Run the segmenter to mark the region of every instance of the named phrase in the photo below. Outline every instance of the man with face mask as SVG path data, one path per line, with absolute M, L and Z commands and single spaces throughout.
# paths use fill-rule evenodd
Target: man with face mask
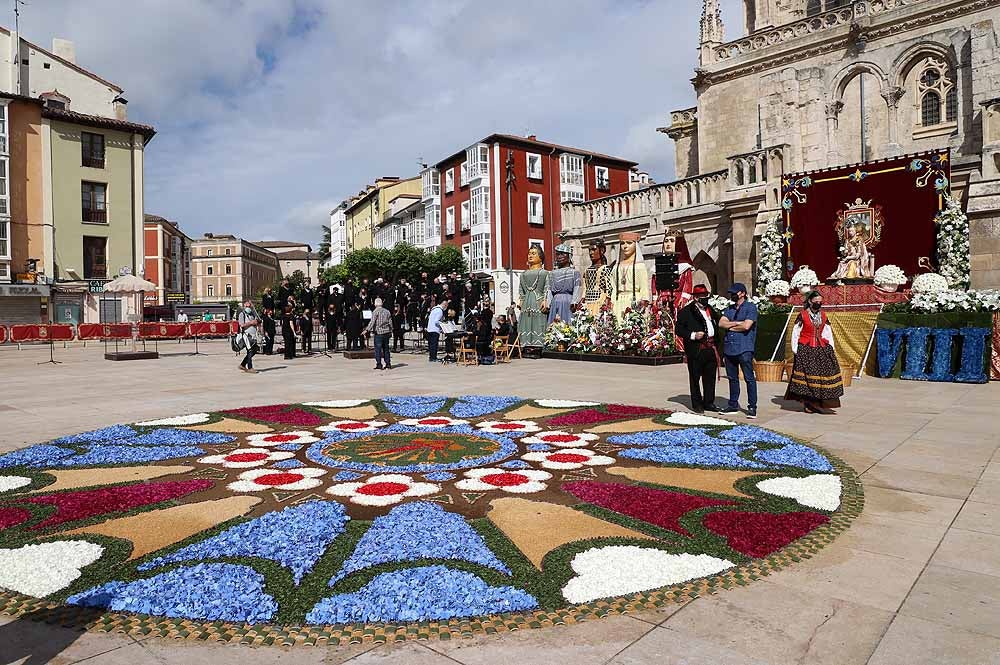
M 757 306 L 747 298 L 747 287 L 742 283 L 737 282 L 730 286 L 728 293 L 731 298 L 735 298 L 735 304 L 724 310 L 718 326 L 725 331 L 723 351 L 723 358 L 730 387 L 729 404 L 722 410 L 722 414 L 734 414 L 739 412 L 739 401 L 740 393 L 739 373 L 741 369 L 747 385 L 747 395 L 748 399 L 747 418 L 754 420 L 757 416 L 757 386 L 753 364 L 756 341 L 756 324 L 758 317 Z
M 240 365 L 241 370 L 248 373 L 258 373 L 253 368 L 252 360 L 258 349 L 258 318 L 255 312 L 251 300 L 246 300 L 238 318 L 239 327 L 244 337 L 246 354 Z
M 720 411 L 714 404 L 719 359 L 716 343 L 716 332 L 717 323 L 709 304 L 710 291 L 705 284 L 697 284 L 693 289 L 694 300 L 678 313 L 675 331 L 677 335 L 683 342 L 689 376 L 692 409 L 697 413 Z

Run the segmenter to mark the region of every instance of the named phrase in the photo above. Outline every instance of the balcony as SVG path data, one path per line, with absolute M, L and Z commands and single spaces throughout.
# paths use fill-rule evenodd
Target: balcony
M 84 208 L 82 211 L 82 220 L 85 223 L 100 224 L 107 224 L 107 211 L 103 209 L 92 209 Z
M 82 160 L 82 166 L 92 168 L 105 169 L 105 162 L 104 157 L 90 156 L 83 155 Z
M 754 187 L 762 185 L 771 180 L 779 179 L 783 171 L 786 144 L 781 144 L 729 157 L 728 186 L 729 190 Z
M 427 169 L 422 174 L 422 200 L 429 201 L 437 199 L 440 195 L 440 172 L 436 169 Z

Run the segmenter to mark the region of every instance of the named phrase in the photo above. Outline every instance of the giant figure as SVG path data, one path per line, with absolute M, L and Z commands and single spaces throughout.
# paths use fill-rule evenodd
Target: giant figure
M 570 322 L 573 316 L 573 312 L 579 303 L 582 285 L 581 274 L 571 265 L 571 247 L 564 243 L 555 246 L 555 259 L 556 267 L 549 273 L 549 287 L 547 297 L 549 304 L 548 324 L 554 322 L 557 316 L 561 322 Z
M 619 257 L 613 269 L 613 305 L 615 314 L 619 321 L 623 318 L 625 311 L 630 308 L 634 309 L 642 303 L 650 300 L 648 271 L 642 260 L 641 251 L 638 246 L 639 234 L 634 232 L 624 232 L 619 235 L 620 244 Z
M 547 321 L 548 303 L 546 299 L 548 291 L 549 272 L 544 268 L 544 252 L 539 244 L 532 244 L 529 248 L 527 258 L 527 270 L 520 275 L 519 290 L 519 306 L 521 310 L 518 327 L 521 347 L 540 349 L 543 345 Z
M 584 285 L 584 292 L 583 303 L 590 313 L 596 316 L 604 305 L 610 300 L 612 288 L 612 272 L 607 263 L 605 242 L 601 239 L 592 240 L 589 246 L 589 252 L 591 264 L 587 269 L 583 277 Z

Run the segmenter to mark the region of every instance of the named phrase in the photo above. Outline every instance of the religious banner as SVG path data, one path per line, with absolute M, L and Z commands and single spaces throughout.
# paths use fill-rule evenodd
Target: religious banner
M 118 323 L 112 324 L 91 323 L 78 325 L 78 339 L 82 340 L 107 339 L 130 339 L 132 336 L 132 325 L 129 323 Z
M 943 150 L 782 176 L 782 200 L 786 269 L 789 276 L 804 264 L 810 266 L 822 280 L 831 283 L 841 280 L 870 280 L 878 266 L 896 264 L 910 277 L 920 272 L 918 262 L 923 257 L 935 258 L 936 249 L 935 217 L 943 209 L 950 182 L 950 150 Z
M 0 325 L 0 345 L 6 342 L 8 338 L 8 329 L 4 326 Z
M 139 339 L 175 339 L 187 336 L 187 324 L 181 323 L 141 323 L 139 326 Z
M 992 322 L 992 339 L 990 369 L 990 380 L 1000 380 L 1000 312 L 994 312 Z

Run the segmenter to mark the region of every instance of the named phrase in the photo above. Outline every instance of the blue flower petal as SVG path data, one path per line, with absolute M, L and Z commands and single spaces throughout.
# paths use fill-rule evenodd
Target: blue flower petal
M 443 471 L 438 471 L 425 474 L 424 477 L 427 480 L 435 482 L 442 482 L 451 480 L 455 478 L 455 474 L 449 472 Z
M 450 618 L 528 610 L 538 607 L 537 599 L 522 590 L 509 586 L 491 587 L 480 578 L 468 572 L 452 570 L 440 565 L 436 565 L 386 573 L 378 576 L 355 593 L 340 594 L 320 601 L 307 615 L 306 622 L 316 624 L 339 624 L 361 622 L 443 620 Z
M 205 450 L 192 446 L 142 446 L 138 447 L 96 444 L 88 446 L 87 451 L 52 463 L 52 466 L 67 467 L 90 465 L 104 465 L 149 462 L 183 458 L 203 455 Z
M 409 396 L 407 397 L 387 397 L 383 399 L 384 406 L 394 414 L 408 418 L 420 418 L 436 412 L 443 408 L 447 398 L 440 396 Z
M 704 466 L 719 466 L 743 468 L 771 468 L 765 465 L 744 458 L 739 455 L 741 451 L 750 449 L 745 446 L 740 447 L 728 445 L 726 446 L 693 446 L 687 447 L 675 446 L 653 446 L 629 449 L 620 452 L 619 456 L 666 464 L 686 464 Z
M 531 467 L 527 462 L 520 460 L 513 460 L 508 462 L 499 465 L 503 468 L 508 469 L 523 469 Z
M 304 575 L 310 571 L 332 541 L 343 531 L 348 518 L 342 504 L 330 501 L 310 501 L 236 525 L 215 536 L 183 548 L 171 554 L 157 558 L 139 566 L 138 570 L 148 570 L 168 563 L 190 560 L 204 560 L 238 556 L 259 557 L 275 561 L 292 571 L 295 584 L 299 583 Z
M 451 408 L 450 413 L 456 417 L 461 418 L 477 417 L 504 409 L 522 401 L 521 398 L 510 396 L 465 396 L 459 398 Z
M 549 451 L 553 449 L 553 447 L 549 445 L 540 443 L 532 444 L 527 446 L 527 450 L 533 452 L 540 452 Z
M 831 471 L 833 468 L 830 462 L 818 452 L 806 446 L 799 444 L 791 444 L 778 449 L 757 451 L 754 455 L 756 459 L 775 464 L 795 466 L 815 471 Z
M 13 451 L 0 456 L 0 468 L 23 466 L 43 467 L 53 465 L 59 460 L 74 454 L 73 450 L 51 445 L 44 444 Z
M 264 577 L 247 566 L 216 563 L 184 567 L 131 583 L 111 582 L 72 596 L 66 601 L 70 604 L 111 609 L 115 611 L 196 619 L 254 623 L 270 621 L 276 613 L 278 606 L 274 598 L 264 592 Z
M 448 512 L 436 503 L 416 502 L 395 507 L 386 515 L 375 519 L 371 527 L 360 540 L 354 552 L 345 562 L 341 570 L 330 582 L 331 586 L 337 581 L 357 571 L 380 564 L 432 558 L 461 560 L 480 564 L 510 574 L 510 570 L 490 550 L 480 535 L 468 525 L 460 515 Z
M 745 425 L 740 425 L 724 431 L 719 436 L 724 439 L 735 441 L 742 443 L 766 443 L 782 445 L 794 444 L 795 442 L 787 437 L 774 432 L 753 426 Z
M 275 468 L 280 468 L 285 469 L 305 467 L 304 463 L 296 459 L 292 458 L 292 459 L 283 460 L 275 463 L 272 466 Z
M 77 434 L 57 439 L 52 443 L 66 443 L 70 444 L 130 439 L 135 437 L 137 433 L 132 427 L 125 425 L 114 425 L 114 426 Z
M 333 476 L 333 479 L 339 481 L 352 481 L 362 477 L 362 474 L 350 471 L 340 471 Z

